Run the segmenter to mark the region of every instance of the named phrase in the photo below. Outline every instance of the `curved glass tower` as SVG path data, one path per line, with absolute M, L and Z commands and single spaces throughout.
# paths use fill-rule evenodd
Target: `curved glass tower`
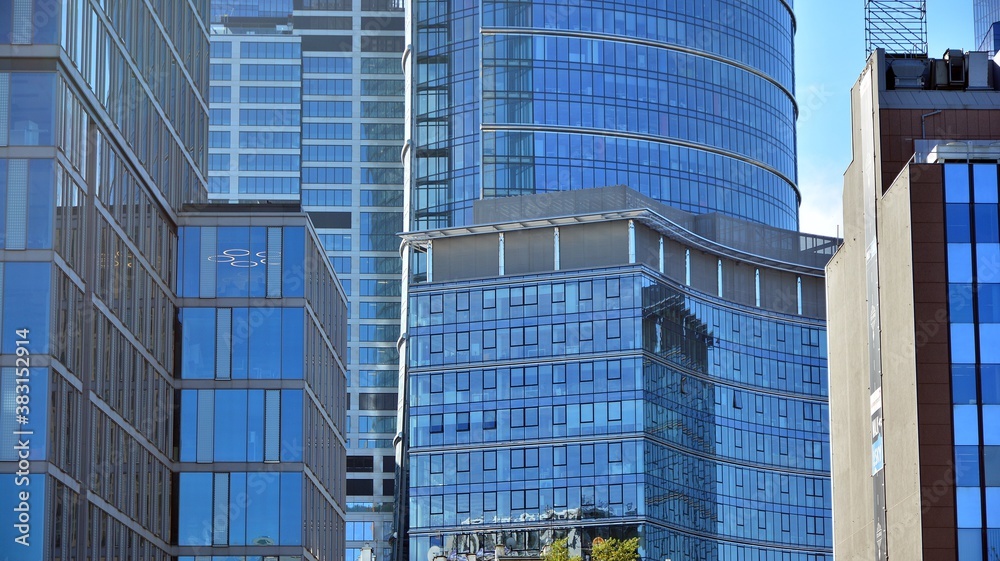
M 571 7 L 555 0 L 488 0 L 474 1 L 414 0 L 410 32 L 412 51 L 404 64 L 411 75 L 413 142 L 407 154 L 413 181 L 411 227 L 415 230 L 459 226 L 470 222 L 472 201 L 478 199 L 625 184 L 663 203 L 695 213 L 715 212 L 788 229 L 797 229 L 799 197 L 796 186 L 795 117 L 793 70 L 794 19 L 789 1 L 775 0 L 734 4 L 718 0 L 682 3 L 647 0 L 628 2 L 588 0 Z

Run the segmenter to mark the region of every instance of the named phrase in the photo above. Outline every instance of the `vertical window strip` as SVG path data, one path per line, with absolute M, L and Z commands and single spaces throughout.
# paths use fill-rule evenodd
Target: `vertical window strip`
M 13 7 L 13 21 L 11 37 L 11 44 L 16 45 L 27 45 L 32 43 L 32 0 L 14 0 Z
M 802 281 L 801 277 L 797 277 L 797 313 L 801 316 L 803 313 L 802 290 Z
M 264 435 L 264 462 L 278 462 L 280 458 L 280 390 L 265 390 Z
M 229 482 L 229 473 L 214 473 L 213 496 L 213 545 L 229 545 Z
M 717 294 L 720 298 L 723 297 L 723 263 L 720 258 L 717 262 Z
M 26 249 L 27 207 L 28 185 L 28 161 L 21 159 L 9 161 L 8 170 L 8 181 L 6 227 L 6 250 L 21 250 Z
M 217 229 L 213 227 L 201 227 L 201 244 L 200 251 L 201 255 L 198 264 L 199 271 L 200 289 L 199 297 L 203 298 L 214 298 L 216 295 L 216 289 L 217 265 L 215 261 L 217 250 Z
M 498 250 L 498 266 L 499 276 L 505 276 L 505 242 L 504 233 L 499 233 Z
M 201 463 L 210 463 L 214 461 L 214 425 L 215 421 L 214 416 L 214 390 L 197 390 L 197 431 L 196 462 Z
M 761 305 L 761 292 L 760 273 L 760 269 L 755 269 L 755 305 L 759 308 Z
M 690 249 L 685 249 L 685 285 L 690 286 L 691 284 L 691 258 Z
M 222 380 L 227 380 L 231 379 L 232 334 L 232 309 L 228 308 L 221 308 L 216 311 L 217 315 L 216 322 L 216 358 L 215 379 Z
M 10 87 L 10 73 L 0 73 L 0 146 L 7 146 L 9 141 L 8 137 L 9 123 Z
M 282 266 L 281 262 L 282 228 L 278 227 L 269 227 L 267 230 L 266 265 L 266 298 L 280 298 L 282 295 Z
M 216 473 L 214 485 L 212 485 L 213 496 L 212 527 L 212 545 L 229 545 L 229 473 Z

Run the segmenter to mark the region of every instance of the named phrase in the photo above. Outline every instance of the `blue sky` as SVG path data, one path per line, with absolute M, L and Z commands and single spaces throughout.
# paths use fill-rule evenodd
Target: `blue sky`
M 844 173 L 851 160 L 850 91 L 866 61 L 864 49 L 864 0 L 851 0 L 830 2 L 821 0 L 799 0 L 794 3 L 797 20 L 796 47 L 796 93 L 800 111 L 798 125 L 799 183 L 803 201 L 800 210 L 800 227 L 802 231 L 833 236 L 843 222 L 841 201 Z M 948 48 L 973 49 L 972 0 L 928 0 L 929 54 L 938 58 Z

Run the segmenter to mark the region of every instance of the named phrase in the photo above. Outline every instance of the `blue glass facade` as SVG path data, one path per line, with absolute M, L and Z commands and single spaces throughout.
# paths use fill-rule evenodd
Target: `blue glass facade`
M 203 216 L 187 219 L 179 230 L 177 289 L 180 300 L 179 422 L 177 438 L 180 466 L 177 483 L 179 559 L 191 561 L 204 553 L 244 553 L 249 546 L 256 556 L 287 555 L 289 559 L 337 559 L 344 546 L 344 430 L 346 378 L 342 357 L 346 346 L 346 301 L 314 233 L 301 216 L 296 220 L 272 221 L 253 219 L 259 226 L 217 226 Z
M 203 201 L 208 130 L 204 93 L 208 86 L 207 2 L 80 2 L 31 0 L 0 3 L 0 330 L 0 557 L 29 561 L 113 558 L 170 559 L 174 537 L 172 508 L 174 320 L 173 269 L 176 257 L 176 213 L 183 203 Z
M 831 496 L 825 314 L 821 266 L 836 248 L 835 240 L 805 236 L 721 216 L 692 215 L 664 206 L 623 186 L 477 202 L 476 225 L 404 234 L 408 249 L 422 254 L 427 267 L 411 273 L 406 306 L 402 466 L 408 501 L 402 514 L 409 535 L 396 558 L 415 561 L 442 556 L 488 561 L 503 558 L 532 558 L 556 539 L 566 537 L 573 555 L 589 555 L 594 538 L 638 537 L 643 560 L 832 560 Z
M 411 113 L 413 147 L 407 152 L 411 177 L 411 230 L 459 226 L 470 222 L 472 202 L 477 199 L 625 184 L 657 200 L 694 213 L 716 212 L 789 229 L 797 229 L 799 199 L 796 187 L 795 116 L 792 49 L 794 21 L 790 5 L 782 0 L 735 4 L 718 0 L 690 3 L 588 1 L 568 7 L 561 2 L 485 0 L 458 5 L 438 0 L 415 0 L 412 11 L 413 55 L 408 62 L 413 98 Z
M 998 226 L 998 168 L 996 164 L 944 164 L 945 189 L 951 359 L 951 377 L 954 433 L 955 497 L 958 539 L 958 560 L 963 561 L 993 558 L 1000 549 L 1000 354 L 995 343 L 1000 339 L 1000 230 Z
M 344 358 L 348 371 L 346 438 L 351 454 L 347 463 L 348 539 L 347 561 L 355 561 L 365 542 L 386 558 L 393 504 L 395 463 L 391 452 L 396 412 L 401 265 L 397 232 L 402 231 L 403 179 L 399 150 L 404 138 L 404 82 L 399 58 L 404 48 L 402 3 L 395 0 L 305 0 L 268 2 L 213 0 L 213 15 L 225 10 L 234 16 L 212 27 L 212 127 L 209 190 L 211 199 L 232 201 L 297 200 L 312 215 L 321 242 L 355 311 L 348 322 L 351 335 Z
M 412 285 L 409 304 L 409 423 L 410 561 L 440 555 L 491 552 L 497 544 L 505 547 L 504 557 L 532 556 L 558 536 L 569 536 L 572 547 L 586 551 L 594 537 L 641 537 L 643 559 L 758 560 L 830 560 L 830 494 L 826 391 L 825 330 L 822 322 L 735 305 L 683 287 L 643 266 L 453 283 Z
M 1000 22 L 1000 3 L 996 0 L 974 0 L 973 4 L 974 14 L 974 28 L 976 43 L 979 50 L 989 52 L 992 54 L 998 51 L 997 47 L 1000 43 L 999 30 L 993 26 Z

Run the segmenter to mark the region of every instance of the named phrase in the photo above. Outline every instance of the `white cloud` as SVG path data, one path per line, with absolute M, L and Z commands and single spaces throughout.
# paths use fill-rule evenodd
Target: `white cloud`
M 843 237 L 843 211 L 842 198 L 844 169 L 838 170 L 835 164 L 826 165 L 819 167 L 802 163 L 799 174 L 799 187 L 802 197 L 802 203 L 800 207 L 800 231 L 834 237 L 839 232 Z

